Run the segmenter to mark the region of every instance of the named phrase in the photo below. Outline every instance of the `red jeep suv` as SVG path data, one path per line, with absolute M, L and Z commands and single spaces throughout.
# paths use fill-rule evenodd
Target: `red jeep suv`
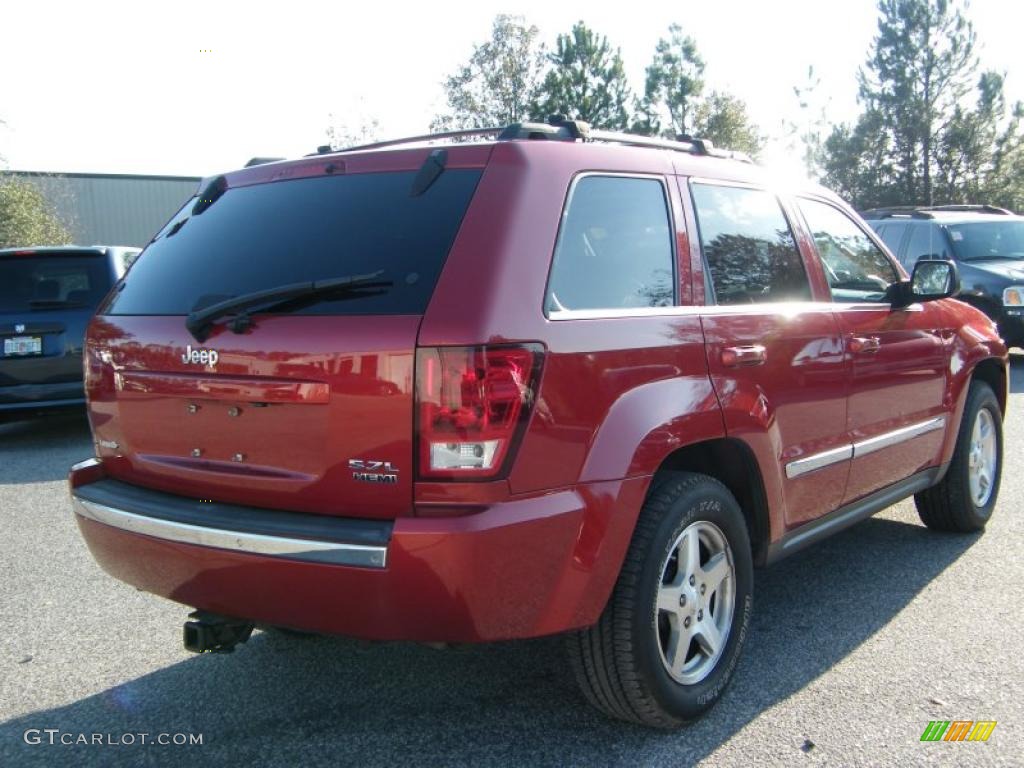
M 386 640 L 477 642 L 567 633 L 569 657 L 588 700 L 616 718 L 671 728 L 713 706 L 735 669 L 751 619 L 754 565 L 771 563 L 913 494 L 925 525 L 945 531 L 980 531 L 997 503 L 1007 388 L 1007 352 L 989 318 L 955 299 L 957 268 L 949 261 L 920 260 L 910 278 L 851 209 L 824 189 L 782 187 L 761 168 L 699 140 L 672 141 L 596 131 L 580 121 L 551 121 L 480 132 L 490 140 L 427 146 L 410 140 L 256 166 L 206 180 L 192 200 L 160 231 L 99 309 L 88 332 L 85 370 L 96 457 L 73 467 L 70 483 L 76 520 L 94 557 L 113 577 L 196 609 L 184 629 L 186 648 L 228 651 L 257 625 Z

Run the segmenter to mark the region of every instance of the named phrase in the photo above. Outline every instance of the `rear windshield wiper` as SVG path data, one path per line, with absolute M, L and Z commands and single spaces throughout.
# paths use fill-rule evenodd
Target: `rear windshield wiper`
M 391 287 L 392 281 L 379 281 L 385 270 L 380 270 L 373 273 L 284 285 L 231 298 L 190 313 L 185 322 L 186 327 L 197 341 L 202 342 L 207 338 L 210 326 L 219 318 L 229 314 L 238 314 L 230 328 L 239 334 L 252 325 L 247 310 L 280 304 L 325 293 L 352 291 L 356 295 L 365 295 L 357 292 L 366 289 Z

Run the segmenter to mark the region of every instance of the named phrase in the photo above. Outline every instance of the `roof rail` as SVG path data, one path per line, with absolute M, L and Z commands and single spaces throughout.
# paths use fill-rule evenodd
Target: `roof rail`
M 952 212 L 966 212 L 989 213 L 1003 215 L 1013 215 L 1011 210 L 991 205 L 951 204 L 933 206 L 892 206 L 869 209 L 862 212 L 861 216 L 866 219 L 871 218 L 878 219 L 900 217 L 934 219 L 933 213 Z
M 931 206 L 928 210 L 937 211 L 950 211 L 955 212 L 964 211 L 990 213 L 1004 215 L 1013 215 L 1013 212 L 1007 209 L 987 204 L 948 204 L 946 205 Z
M 891 206 L 868 209 L 860 212 L 861 217 L 865 219 L 879 219 L 900 217 L 907 218 L 916 218 L 929 219 L 933 218 L 926 208 L 915 206 Z
M 612 131 L 592 129 L 589 123 L 581 120 L 570 120 L 560 115 L 551 115 L 546 123 L 529 121 L 502 126 L 458 130 L 419 135 L 370 143 L 338 149 L 325 145 L 318 147 L 316 152 L 306 156 L 326 154 L 337 154 L 376 149 L 447 139 L 460 139 L 489 136 L 494 136 L 498 141 L 519 140 L 547 140 L 615 143 L 632 146 L 666 149 L 697 155 L 736 160 L 749 163 L 754 162 L 746 153 L 715 148 L 710 140 L 684 135 L 677 136 L 677 140 Z
M 325 154 L 332 154 L 353 152 L 374 149 L 445 139 L 455 139 L 481 136 L 496 135 L 505 130 L 501 127 L 488 127 L 484 128 L 466 129 L 425 134 L 352 146 L 334 150 L 330 145 L 323 145 L 318 147 L 316 152 L 306 156 Z

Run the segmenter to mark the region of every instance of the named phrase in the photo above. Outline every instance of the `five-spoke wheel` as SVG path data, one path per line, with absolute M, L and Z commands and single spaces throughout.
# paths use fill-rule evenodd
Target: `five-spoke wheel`
M 681 684 L 693 684 L 705 679 L 718 661 L 730 632 L 735 602 L 735 585 L 731 549 L 722 531 L 715 524 L 699 520 L 686 528 L 673 544 L 663 566 L 656 607 L 656 618 L 661 658 L 670 675 Z

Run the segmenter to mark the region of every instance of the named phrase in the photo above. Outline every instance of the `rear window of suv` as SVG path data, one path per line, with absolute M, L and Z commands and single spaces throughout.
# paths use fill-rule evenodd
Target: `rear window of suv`
M 105 258 L 99 255 L 0 256 L 0 313 L 78 307 L 94 307 L 100 303 L 112 284 Z
M 196 198 L 189 202 L 143 252 L 127 274 L 122 288 L 105 310 L 108 315 L 181 315 L 232 297 L 291 284 L 385 271 L 381 279 L 393 282 L 388 289 L 323 298 L 294 309 L 294 314 L 419 314 L 424 311 L 480 177 L 480 169 L 453 169 L 444 171 L 425 192 L 414 197 L 411 193 L 415 172 L 370 173 L 289 180 L 229 189 L 199 214 L 193 214 Z

